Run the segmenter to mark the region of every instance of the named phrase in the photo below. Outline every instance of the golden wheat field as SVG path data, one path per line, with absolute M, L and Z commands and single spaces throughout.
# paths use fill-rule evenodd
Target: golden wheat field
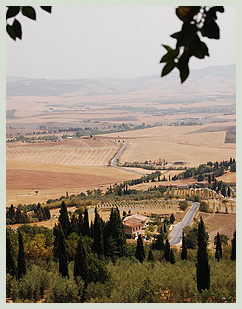
M 236 145 L 232 143 L 224 143 L 227 128 L 235 123 L 228 123 L 222 124 L 210 124 L 199 126 L 164 126 L 99 136 L 94 139 L 73 139 L 65 141 L 29 144 L 23 143 L 8 143 L 6 152 L 7 166 L 7 207 L 11 203 L 20 203 L 43 202 L 50 198 L 56 198 L 68 191 L 72 193 L 84 192 L 88 189 L 98 188 L 105 189 L 111 184 L 117 183 L 132 179 L 138 178 L 141 176 L 130 171 L 126 171 L 107 166 L 110 161 L 122 146 L 117 140 L 125 141 L 127 145 L 120 158 L 121 162 L 129 162 L 164 159 L 170 163 L 177 161 L 185 161 L 184 166 L 197 166 L 208 161 L 218 161 L 227 160 L 231 157 L 236 158 Z M 171 171 L 170 176 L 179 173 L 179 171 Z M 148 169 L 143 172 L 148 173 Z
M 110 160 L 120 148 L 120 144 L 108 139 L 100 139 L 96 140 L 90 139 L 77 139 L 75 140 L 58 142 L 54 142 L 31 144 L 23 144 L 23 143 L 12 145 L 10 144 L 7 148 L 6 160 L 10 162 L 15 161 L 21 162 L 53 164 L 68 165 L 107 165 Z
M 191 167 L 211 161 L 218 161 L 227 160 L 231 157 L 236 158 L 236 145 L 233 143 L 224 143 L 227 130 L 228 127 L 235 124 L 232 122 L 227 122 L 221 129 L 221 124 L 209 124 L 198 126 L 162 126 L 146 129 L 120 133 L 119 138 L 127 142 L 127 147 L 120 158 L 120 162 L 132 162 L 139 161 L 164 159 L 170 163 L 177 161 L 185 161 L 185 166 Z M 114 137 L 118 135 L 113 133 L 106 135 Z
M 62 195 L 65 195 L 67 190 L 70 194 L 84 192 L 89 189 L 99 188 L 106 189 L 111 184 L 137 177 L 134 173 L 124 171 L 108 166 L 109 160 L 117 153 L 120 148 L 120 143 L 107 139 L 99 139 L 93 140 L 89 139 L 78 139 L 58 143 L 24 144 L 8 144 L 6 153 L 7 163 L 7 206 L 11 203 L 24 203 L 43 202 L 50 198 L 57 198 Z

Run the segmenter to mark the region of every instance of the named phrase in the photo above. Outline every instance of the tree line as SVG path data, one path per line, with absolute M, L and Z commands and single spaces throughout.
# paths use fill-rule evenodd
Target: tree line
M 218 161 L 214 162 L 209 161 L 207 164 L 203 164 L 199 165 L 196 169 L 195 167 L 186 169 L 185 171 L 181 173 L 176 176 L 175 175 L 173 180 L 182 179 L 187 179 L 192 177 L 197 178 L 198 178 L 198 181 L 203 181 L 205 176 L 209 183 L 210 183 L 215 180 L 215 177 L 218 177 L 223 175 L 225 170 L 231 169 L 229 170 L 233 171 L 231 172 L 236 171 L 236 162 L 234 158 L 230 158 L 230 160 L 223 161 L 219 162 Z
M 40 223 L 40 221 L 49 220 L 51 216 L 50 212 L 48 207 L 42 207 L 39 202 L 38 204 L 33 207 L 31 215 L 28 215 L 27 210 L 27 208 L 20 204 L 16 209 L 13 205 L 13 203 L 6 211 L 6 223 L 9 224 L 30 223 L 35 217 Z

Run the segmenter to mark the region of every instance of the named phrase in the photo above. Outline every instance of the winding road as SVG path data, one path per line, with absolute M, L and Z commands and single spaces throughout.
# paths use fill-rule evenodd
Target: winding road
M 191 225 L 192 221 L 193 218 L 195 214 L 199 207 L 199 203 L 195 202 L 187 202 L 192 204 L 191 208 L 189 209 L 184 218 L 182 221 L 177 223 L 173 229 L 170 234 L 171 239 L 170 241 L 170 245 L 179 245 L 182 241 L 182 232 L 184 227 L 187 226 Z
M 119 157 L 121 155 L 125 148 L 127 144 L 125 143 L 127 142 L 122 142 L 122 147 L 111 161 L 111 166 L 116 168 L 121 169 L 125 171 L 135 173 L 143 176 L 147 176 L 147 174 L 135 171 L 121 167 L 116 164 Z

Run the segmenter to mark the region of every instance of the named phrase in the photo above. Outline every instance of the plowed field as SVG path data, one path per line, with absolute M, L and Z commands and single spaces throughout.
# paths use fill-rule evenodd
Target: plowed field
M 6 155 L 7 161 L 15 161 L 51 164 L 72 165 L 106 165 L 109 161 L 120 148 L 120 144 L 110 140 L 106 139 L 93 140 L 91 139 L 83 140 L 85 139 L 80 139 L 63 142 L 28 144 L 19 144 L 18 147 L 8 146 Z

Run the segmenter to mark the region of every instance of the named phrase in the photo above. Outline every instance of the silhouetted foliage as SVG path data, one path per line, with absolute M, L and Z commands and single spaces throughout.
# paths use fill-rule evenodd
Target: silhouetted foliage
M 16 18 L 16 17 L 20 12 L 26 17 L 33 20 L 36 20 L 36 12 L 34 8 L 30 6 L 7 6 L 7 10 L 6 17 L 7 23 L 6 30 L 9 36 L 14 40 L 16 40 L 16 38 L 22 39 L 22 27 L 20 23 Z M 51 13 L 52 7 L 50 6 L 40 6 L 42 9 L 49 13 Z M 8 19 L 11 19 L 9 18 L 14 18 L 12 25 L 8 24 Z
M 207 45 L 201 40 L 201 36 L 213 39 L 220 39 L 220 29 L 216 22 L 217 16 L 217 12 L 223 13 L 225 9 L 221 6 L 208 7 L 206 6 L 180 6 L 176 8 L 176 15 L 183 23 L 181 30 L 171 35 L 171 37 L 177 40 L 176 47 L 174 49 L 167 45 L 163 45 L 167 52 L 162 58 L 160 62 L 165 64 L 162 71 L 161 76 L 164 76 L 168 74 L 175 68 L 179 69 L 181 84 L 185 81 L 189 75 L 189 64 L 190 58 L 194 56 L 199 59 L 202 59 L 209 55 L 209 51 Z

